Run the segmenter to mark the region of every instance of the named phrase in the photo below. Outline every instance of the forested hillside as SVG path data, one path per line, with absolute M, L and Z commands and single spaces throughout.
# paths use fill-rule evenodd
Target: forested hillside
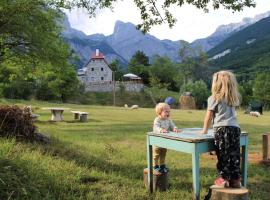
M 270 17 L 267 17 L 252 25 L 234 34 L 230 37 L 225 40 L 217 46 L 208 52 L 209 57 L 212 57 L 225 51 L 229 51 L 231 52 L 217 59 L 213 60 L 212 64 L 212 68 L 216 70 L 221 69 L 228 69 L 232 70 L 236 72 L 240 80 L 244 81 L 254 79 L 256 74 L 261 72 L 270 71 Z

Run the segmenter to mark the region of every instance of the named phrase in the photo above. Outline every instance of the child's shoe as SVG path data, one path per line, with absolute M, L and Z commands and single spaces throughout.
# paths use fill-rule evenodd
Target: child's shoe
M 233 188 L 241 188 L 242 187 L 240 178 L 236 179 L 233 179 L 229 180 L 229 186 Z
M 229 182 L 228 181 L 224 179 L 220 176 L 220 177 L 217 178 L 214 182 L 214 187 L 217 188 L 222 188 L 229 187 Z
M 169 172 L 169 169 L 165 166 L 167 165 L 161 165 L 160 168 L 160 173 L 165 173 Z

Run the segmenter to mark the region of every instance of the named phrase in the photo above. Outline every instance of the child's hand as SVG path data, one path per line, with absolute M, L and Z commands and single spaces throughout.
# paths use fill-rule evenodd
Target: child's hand
M 168 131 L 164 129 L 160 129 L 162 130 L 159 132 L 164 133 L 168 133 Z
M 207 134 L 209 132 L 206 132 L 203 130 L 198 133 L 200 134 Z
M 174 127 L 173 132 L 176 132 L 179 133 L 183 131 L 177 128 L 175 128 Z

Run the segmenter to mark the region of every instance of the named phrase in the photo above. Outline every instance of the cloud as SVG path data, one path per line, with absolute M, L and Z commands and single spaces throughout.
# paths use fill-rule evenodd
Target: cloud
M 240 12 L 234 12 L 221 8 L 217 10 L 210 10 L 209 13 L 205 13 L 201 10 L 197 9 L 193 6 L 185 5 L 182 7 L 174 7 L 171 11 L 177 19 L 175 26 L 171 29 L 165 24 L 153 27 L 149 33 L 160 39 L 165 39 L 178 40 L 183 39 L 190 42 L 196 39 L 206 37 L 213 33 L 219 25 L 240 22 L 245 17 L 253 17 L 257 14 L 266 12 L 270 10 L 269 0 L 257 0 L 257 4 L 256 8 L 244 8 L 244 10 Z M 114 25 L 117 20 L 120 20 L 124 22 L 130 22 L 134 24 L 137 24 L 141 22 L 139 10 L 136 7 L 133 0 L 126 0 L 116 3 L 113 12 L 109 9 L 104 9 L 98 12 L 96 18 L 89 18 L 86 11 L 79 9 L 75 9 L 67 13 L 71 26 L 84 32 L 89 35 L 96 33 L 102 33 L 105 35 L 109 35 L 113 33 Z

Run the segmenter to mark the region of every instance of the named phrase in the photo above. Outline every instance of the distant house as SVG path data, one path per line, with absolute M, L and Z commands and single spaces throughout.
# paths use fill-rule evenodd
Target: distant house
M 144 86 L 141 81 L 141 78 L 133 74 L 126 74 L 125 78 L 129 78 L 129 81 L 119 82 L 113 80 L 113 73 L 103 54 L 97 49 L 96 48 L 96 52 L 92 55 L 90 59 L 83 68 L 77 71 L 77 75 L 80 81 L 84 84 L 85 88 L 86 91 L 99 92 L 109 92 L 114 90 L 119 90 L 120 86 L 121 85 L 125 87 L 125 90 L 138 92 L 142 90 Z
M 78 70 L 77 74 L 79 78 L 84 84 L 100 82 L 111 82 L 112 80 L 112 71 L 109 66 L 109 65 L 105 59 L 104 55 L 100 52 L 99 53 L 99 49 L 96 49 L 96 52 L 92 55 L 90 59 L 87 63 L 83 68 Z

